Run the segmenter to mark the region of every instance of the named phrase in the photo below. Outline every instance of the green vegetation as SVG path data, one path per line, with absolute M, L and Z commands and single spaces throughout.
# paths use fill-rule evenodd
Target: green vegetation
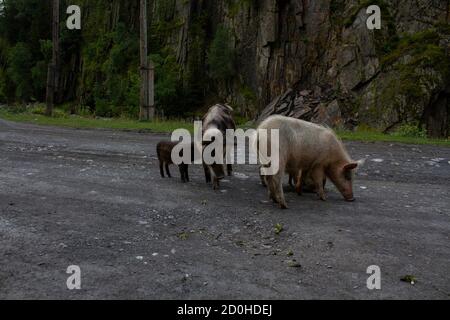
M 258 0 L 227 0 L 228 10 L 228 15 L 232 18 L 236 17 L 236 16 L 243 8 L 248 7 L 253 4 L 258 2 L 256 1 Z
M 0 102 L 9 102 L 14 101 L 23 102 L 37 100 L 41 100 L 45 97 L 45 93 L 42 89 L 46 82 L 47 64 L 51 47 L 46 40 L 50 39 L 51 27 L 51 8 L 47 1 L 31 0 L 26 1 L 8 0 L 4 0 L 1 5 L 0 16 Z M 34 81 L 40 81 L 44 79 L 43 85 Z
M 24 43 L 20 42 L 10 49 L 8 56 L 8 64 L 7 73 L 9 77 L 12 81 L 16 88 L 15 93 L 16 98 L 20 101 L 27 101 L 31 96 L 33 91 L 31 78 L 31 74 L 29 71 L 33 66 L 31 53 L 29 47 Z
M 277 223 L 274 228 L 274 231 L 276 235 L 280 235 L 281 233 L 282 231 L 283 233 L 284 227 L 279 223 Z
M 427 138 L 427 134 L 426 130 L 422 128 L 417 124 L 402 124 L 392 135 L 401 137 L 412 138 Z
M 335 23 L 342 25 L 346 28 L 351 27 L 362 10 L 366 10 L 370 5 L 376 5 L 380 7 L 382 16 L 382 23 L 380 31 L 374 31 L 373 34 L 378 55 L 384 55 L 392 51 L 394 46 L 396 45 L 399 39 L 398 39 L 395 22 L 395 19 L 391 13 L 389 3 L 384 0 L 363 0 L 353 7 L 349 14 L 345 17 L 340 16 L 339 13 L 342 13 L 345 9 L 346 1 L 340 0 L 332 0 L 331 4 L 331 11 L 338 14 L 333 15 Z
M 185 120 L 164 120 L 160 119 L 153 122 L 142 122 L 127 118 L 101 118 L 90 115 L 87 112 L 85 116 L 74 115 L 70 115 L 63 110 L 57 109 L 53 117 L 42 116 L 45 110 L 44 106 L 38 106 L 32 109 L 16 108 L 8 109 L 0 108 L 0 118 L 10 121 L 32 123 L 42 125 L 61 126 L 75 128 L 94 128 L 133 131 L 143 131 L 169 133 L 176 129 L 183 128 L 193 132 L 193 123 Z M 450 140 L 429 139 L 425 137 L 425 131 L 416 128 L 417 126 L 405 125 L 400 127 L 397 131 L 391 134 L 384 134 L 369 128 L 362 128 L 356 131 L 337 131 L 337 134 L 344 140 L 371 142 L 390 142 L 421 145 L 426 144 L 446 146 L 450 146 Z M 237 126 L 242 128 L 245 126 L 246 120 L 242 118 Z
M 186 239 L 187 241 L 189 237 L 189 233 L 185 232 L 181 232 L 183 233 L 179 233 L 178 236 L 179 239 L 185 241 Z
M 449 29 L 437 26 L 414 34 L 405 34 L 398 39 L 385 44 L 385 48 L 391 48 L 379 57 L 383 72 L 383 81 L 376 82 L 370 87 L 372 96 L 376 98 L 368 111 L 373 119 L 381 119 L 395 115 L 399 122 L 410 123 L 412 119 L 422 119 L 424 107 L 429 105 L 435 94 L 444 90 L 450 85 L 450 62 L 448 54 L 440 44 L 443 34 L 450 35 Z
M 394 65 L 400 58 L 409 55 L 413 58 L 407 64 L 412 67 L 424 65 L 444 71 L 446 75 L 450 75 L 450 63 L 443 48 L 438 45 L 441 39 L 440 31 L 441 32 L 446 30 L 442 28 L 433 28 L 410 35 L 404 35 L 399 39 L 397 43 L 393 45 L 393 50 L 381 58 L 381 63 L 384 68 Z M 450 29 L 446 31 L 450 36 Z
M 337 133 L 341 139 L 346 140 L 352 141 L 373 142 L 381 142 L 402 143 L 406 144 L 429 145 L 435 145 L 446 146 L 450 147 L 450 139 L 431 139 L 424 137 L 420 136 L 416 136 L 416 133 L 410 136 L 405 134 L 404 132 L 397 132 L 390 134 L 386 134 L 372 130 L 368 130 L 346 131 L 341 130 L 337 132 Z
M 209 72 L 212 79 L 225 81 L 231 78 L 235 74 L 234 63 L 234 53 L 231 47 L 231 42 L 229 30 L 221 26 L 217 31 L 210 47 L 208 54 L 208 58 Z
M 155 86 L 155 90 L 156 94 L 155 99 L 160 110 L 163 110 L 165 115 L 174 116 L 179 112 L 181 107 L 180 96 L 182 95 L 183 87 L 182 82 L 180 77 L 181 69 L 175 59 L 175 56 L 169 53 L 163 53 L 159 54 L 150 55 L 155 67 L 155 71 L 158 76 Z
M 402 282 L 406 282 L 411 284 L 412 285 L 416 284 L 417 282 L 417 280 L 415 276 L 413 275 L 407 275 L 405 276 L 400 279 Z
M 152 122 L 142 122 L 126 118 L 103 118 L 74 115 L 70 115 L 58 109 L 53 117 L 46 117 L 38 112 L 34 113 L 30 112 L 26 112 L 16 113 L 8 111 L 4 109 L 0 109 L 0 118 L 7 120 L 18 122 L 23 122 L 44 125 L 78 128 L 107 129 L 131 131 L 145 131 L 161 133 L 170 133 L 177 129 L 183 128 L 193 132 L 193 123 L 182 120 L 156 120 Z
M 75 113 L 86 111 L 100 117 L 124 117 L 134 119 L 138 118 L 140 85 L 139 68 L 139 7 L 126 1 L 82 0 L 61 0 L 61 9 L 71 5 L 80 5 L 83 9 L 83 30 L 67 30 L 64 25 L 62 9 L 61 42 L 61 61 L 59 89 L 56 99 L 57 104 L 71 104 Z M 218 28 L 216 35 L 207 33 L 211 26 L 210 18 L 205 10 L 194 11 L 190 16 L 189 27 L 185 36 L 187 40 L 177 53 L 173 42 L 178 36 L 181 28 L 185 27 L 185 21 L 176 14 L 175 0 L 156 0 L 149 32 L 149 58 L 155 64 L 155 98 L 158 116 L 189 117 L 206 105 L 207 101 L 218 100 L 218 88 L 235 74 L 230 35 L 226 28 Z M 46 93 L 47 67 L 51 57 L 51 6 L 48 1 L 36 0 L 3 0 L 0 9 L 0 103 L 6 104 L 44 102 Z

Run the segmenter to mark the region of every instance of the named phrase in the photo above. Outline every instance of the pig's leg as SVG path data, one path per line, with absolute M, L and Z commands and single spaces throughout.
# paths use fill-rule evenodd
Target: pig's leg
M 185 177 L 185 169 L 182 163 L 180 166 L 179 164 L 179 169 L 181 177 L 182 182 L 184 183 L 186 182 Z
M 204 170 L 206 181 L 206 183 L 210 183 L 211 181 L 211 175 L 209 167 L 205 164 L 203 164 Z
M 262 167 L 260 167 L 259 172 L 261 183 L 263 187 L 267 187 L 267 183 L 266 176 L 263 175 L 261 169 L 262 171 Z
M 282 209 L 287 209 L 287 205 L 285 200 L 283 191 L 282 186 L 282 176 L 278 175 L 272 176 L 267 176 L 266 178 L 269 191 L 269 194 L 270 198 L 275 202 L 273 203 L 278 203 Z
M 185 178 L 188 183 L 190 181 L 189 176 L 188 167 L 189 169 L 188 165 L 185 165 Z
M 324 171 L 322 168 L 318 167 L 319 168 L 315 168 L 312 172 L 311 178 L 313 179 L 314 184 L 316 188 L 317 193 L 319 197 L 322 201 L 326 201 L 326 195 L 324 189 L 323 181 L 325 177 Z
M 212 176 L 212 180 L 213 190 L 215 190 L 219 189 L 219 179 L 216 175 L 215 170 L 214 172 L 213 167 L 209 166 L 207 167 L 210 179 L 211 182 L 211 178 Z
M 294 176 L 290 174 L 289 175 L 289 184 L 291 187 L 295 187 L 293 182 L 294 180 Z
M 225 148 L 224 158 L 225 162 L 227 165 L 227 172 L 228 176 L 232 176 L 233 174 L 232 164 L 228 164 L 228 160 L 229 154 L 232 157 L 234 157 L 234 154 L 231 153 L 231 147 L 227 144 Z
M 213 182 L 213 190 L 218 190 L 220 186 L 219 183 L 219 179 L 215 176 L 214 175 Z
M 283 179 L 283 175 L 281 170 L 280 173 L 274 176 L 273 181 L 275 192 L 276 197 L 281 209 L 286 209 L 288 208 L 287 204 L 285 200 L 283 188 L 282 183 Z
M 298 195 L 302 195 L 302 170 L 299 170 L 298 175 L 296 178 L 296 184 L 295 188 Z
M 268 195 L 271 200 L 275 203 L 278 203 L 278 201 L 276 197 L 275 188 L 273 182 L 273 176 L 265 176 L 265 180 L 268 191 Z
M 166 172 L 169 178 L 171 178 L 171 176 L 169 168 L 169 165 L 166 161 L 165 166 Z
M 160 161 L 159 166 L 160 164 L 160 173 L 162 178 L 165 178 L 164 171 L 164 165 L 163 161 Z
M 264 175 L 260 174 L 261 184 L 264 186 L 262 187 L 267 187 L 266 177 Z
M 210 174 L 211 174 L 213 178 L 213 190 L 218 190 L 220 186 L 219 182 L 219 178 L 216 175 L 212 169 Z

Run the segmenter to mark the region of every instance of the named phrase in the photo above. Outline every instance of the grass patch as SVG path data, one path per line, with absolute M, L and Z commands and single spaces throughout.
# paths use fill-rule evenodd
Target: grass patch
M 21 113 L 15 113 L 0 109 L 0 117 L 6 120 L 44 125 L 68 127 L 73 128 L 84 128 L 89 129 L 93 128 L 132 131 L 146 131 L 160 133 L 170 133 L 177 129 L 183 128 L 193 132 L 193 124 L 183 120 L 178 121 L 172 120 L 168 121 L 164 120 L 156 120 L 152 122 L 143 122 L 135 120 L 122 118 L 103 118 L 85 117 L 74 115 L 59 115 L 55 117 L 47 117 L 40 114 L 36 114 L 27 112 Z
M 0 118 L 11 121 L 30 123 L 41 125 L 45 125 L 65 127 L 85 129 L 107 129 L 129 131 L 145 131 L 159 133 L 170 133 L 177 129 L 183 128 L 193 132 L 193 123 L 181 120 L 158 120 L 151 122 L 142 122 L 135 120 L 120 118 L 100 118 L 77 116 L 70 116 L 61 112 L 56 112 L 56 117 L 48 117 L 30 112 L 13 112 L 0 108 Z M 344 140 L 370 142 L 392 142 L 409 144 L 450 146 L 450 139 L 429 139 L 413 130 L 405 127 L 403 130 L 392 134 L 385 134 L 372 130 L 366 129 L 353 132 L 349 131 L 338 130 L 337 133 L 340 138 Z
M 431 139 L 424 137 L 404 136 L 400 134 L 396 133 L 390 134 L 386 134 L 378 132 L 364 131 L 357 131 L 353 132 L 347 131 L 338 131 L 337 133 L 341 139 L 346 140 L 352 141 L 375 142 L 388 142 L 409 144 L 424 145 L 434 145 L 445 146 L 450 147 L 450 139 Z

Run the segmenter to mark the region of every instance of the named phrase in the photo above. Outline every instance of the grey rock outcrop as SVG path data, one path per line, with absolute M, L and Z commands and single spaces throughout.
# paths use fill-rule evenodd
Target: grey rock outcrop
M 195 17 L 202 17 L 206 20 L 204 36 L 205 52 L 218 26 L 224 26 L 230 30 L 236 55 L 235 65 L 238 73 L 234 80 L 220 88 L 229 103 L 236 105 L 238 110 L 247 109 L 255 110 L 260 117 L 274 110 L 279 113 L 340 126 L 355 121 L 388 132 L 404 122 L 415 122 L 427 126 L 430 135 L 448 136 L 449 113 L 448 95 L 450 83 L 446 65 L 436 61 L 449 59 L 448 32 L 435 31 L 439 38 L 425 38 L 431 29 L 439 29 L 438 25 L 449 26 L 449 1 L 421 0 L 392 0 L 376 1 L 382 8 L 382 30 L 368 30 L 366 8 L 371 1 L 345 0 L 231 0 L 227 1 L 193 0 L 156 0 L 156 7 L 171 11 L 163 16 L 157 14 L 155 19 L 165 19 L 175 22 L 167 44 L 177 52 L 179 63 L 189 69 L 189 55 L 195 42 Z M 289 91 L 298 85 L 302 88 L 331 87 L 337 96 L 345 96 L 344 101 L 321 95 L 309 94 L 302 97 L 297 90 Z M 256 99 L 247 99 L 249 90 Z

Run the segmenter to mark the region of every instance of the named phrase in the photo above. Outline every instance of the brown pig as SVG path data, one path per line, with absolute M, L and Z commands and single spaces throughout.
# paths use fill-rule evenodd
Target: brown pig
M 308 171 L 304 172 L 300 171 L 296 173 L 294 172 L 286 172 L 289 176 L 289 185 L 294 188 L 298 195 L 302 195 L 303 192 L 308 193 L 316 193 L 316 188 L 314 183 Z M 261 180 L 261 184 L 265 187 L 267 187 L 266 176 L 260 175 Z M 324 178 L 323 183 L 323 189 L 326 185 L 326 178 Z
M 314 182 L 311 177 L 310 173 L 306 171 L 304 172 L 301 171 L 297 173 L 293 173 L 289 174 L 289 183 L 291 187 L 295 188 L 296 192 L 301 196 L 303 192 L 308 193 L 317 193 L 316 188 Z M 326 178 L 324 178 L 323 181 L 323 188 L 325 188 L 326 184 Z
M 279 169 L 277 174 L 265 177 L 269 190 L 269 196 L 283 208 L 287 208 L 282 187 L 282 179 L 285 172 L 295 175 L 301 172 L 307 172 L 310 177 L 321 200 L 326 200 L 324 188 L 324 179 L 329 178 L 347 201 L 354 201 L 352 181 L 353 177 L 352 172 L 358 167 L 358 162 L 352 161 L 344 146 L 340 140 L 331 129 L 319 125 L 296 119 L 277 115 L 269 117 L 257 128 L 269 130 L 274 129 L 279 129 Z
M 169 178 L 172 178 L 169 169 L 169 165 L 173 164 L 172 157 L 172 149 L 180 142 L 163 141 L 158 143 L 157 148 L 157 154 L 159 162 L 160 167 L 160 171 L 161 177 L 165 178 L 164 173 L 164 168 L 165 166 L 166 173 Z M 188 164 L 183 163 L 178 166 L 180 171 L 181 177 L 183 183 L 189 182 Z M 191 143 L 191 150 L 192 164 L 194 160 L 194 143 Z

